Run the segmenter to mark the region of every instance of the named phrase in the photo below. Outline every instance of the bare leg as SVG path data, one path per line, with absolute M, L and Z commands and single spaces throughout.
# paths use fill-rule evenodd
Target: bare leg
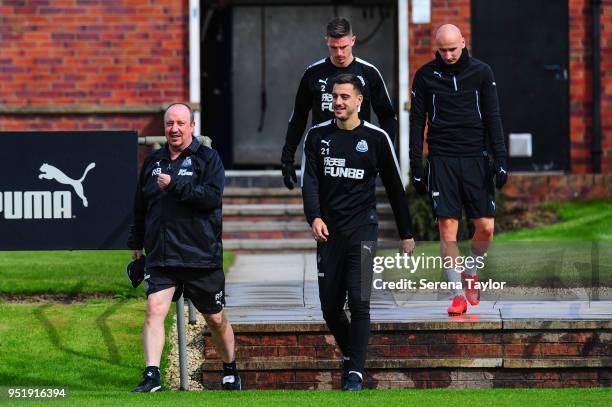
M 223 362 L 230 363 L 234 361 L 235 357 L 234 351 L 235 343 L 233 330 L 230 323 L 225 317 L 223 311 L 218 312 L 220 313 L 205 315 L 206 322 L 211 332 L 211 338 L 215 347 Z
M 475 232 L 472 241 L 471 246 L 472 254 L 479 256 L 483 256 L 487 251 L 493 238 L 494 230 L 494 218 L 478 218 L 472 220 L 474 224 L 475 228 Z
M 459 221 L 458 219 L 450 218 L 439 218 L 438 222 L 440 235 L 440 250 L 443 260 L 446 260 L 446 256 L 453 259 L 452 265 L 454 268 L 455 260 L 460 254 L 457 242 L 457 236 Z
M 172 287 L 149 295 L 147 301 L 147 313 L 143 329 L 143 335 L 144 357 L 146 366 L 160 366 L 160 361 L 165 339 L 164 322 L 170 307 L 175 289 L 176 288 Z

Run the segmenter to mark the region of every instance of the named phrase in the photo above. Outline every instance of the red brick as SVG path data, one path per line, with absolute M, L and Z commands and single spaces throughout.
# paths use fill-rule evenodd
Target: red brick
M 463 346 L 461 345 L 443 344 L 445 345 L 429 345 L 429 356 L 433 357 L 440 356 L 463 356 L 464 352 Z
M 250 335 L 237 334 L 235 337 L 236 344 L 239 345 L 266 346 L 293 346 L 297 345 L 297 335 L 258 335 L 248 334 Z
M 464 345 L 464 355 L 472 357 L 503 357 L 503 346 L 500 344 L 470 344 L 468 345 Z
M 579 346 L 575 344 L 561 343 L 556 344 L 552 343 L 548 343 L 544 344 L 540 344 L 542 356 L 580 356 L 580 350 Z

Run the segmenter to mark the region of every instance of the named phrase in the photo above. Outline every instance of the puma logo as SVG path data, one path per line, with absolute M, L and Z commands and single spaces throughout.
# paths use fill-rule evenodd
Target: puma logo
M 439 77 L 440 78 L 442 78 L 442 74 L 441 73 L 437 71 L 433 71 L 433 74 Z
M 86 168 L 81 178 L 77 180 L 72 179 L 66 175 L 59 169 L 51 165 L 44 163 L 40 168 L 39 179 L 44 179 L 55 180 L 61 184 L 69 185 L 72 186 L 75 192 L 81 199 L 84 207 L 88 207 L 88 201 L 84 194 L 82 182 L 83 182 L 88 172 L 95 167 L 95 163 L 91 162 Z
M 325 78 L 325 80 L 319 79 L 318 82 L 322 83 L 326 85 L 327 85 L 327 82 L 328 78 Z
M 371 247 L 367 246 L 368 245 L 363 245 L 363 249 L 368 251 L 371 255 L 372 251 Z
M 332 140 L 321 140 L 321 143 L 323 143 L 327 145 L 329 148 L 329 145 L 331 141 Z

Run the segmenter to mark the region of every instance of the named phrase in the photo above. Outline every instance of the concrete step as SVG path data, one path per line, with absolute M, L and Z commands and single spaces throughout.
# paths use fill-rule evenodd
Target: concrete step
M 250 221 L 227 221 L 223 223 L 223 228 L 224 232 L 259 232 L 270 231 L 293 232 L 301 232 L 306 231 L 310 232 L 310 228 L 305 221 Z M 379 221 L 379 230 L 395 229 L 396 226 L 394 222 L 390 220 Z
M 294 216 L 299 215 L 303 216 L 303 204 L 270 203 L 264 204 L 223 204 L 223 211 L 224 217 L 237 215 L 242 216 Z M 382 203 L 377 205 L 377 212 L 381 215 L 392 215 L 391 205 L 387 203 Z
M 311 251 L 316 249 L 316 242 L 309 234 L 307 238 L 267 238 L 263 237 L 257 238 L 228 238 L 223 240 L 223 246 L 225 250 L 238 251 L 242 253 L 259 252 Z M 379 238 L 378 243 L 378 247 L 394 247 L 398 245 L 398 240 L 392 237 Z M 266 232 L 271 234 L 268 236 L 274 236 L 273 232 Z
M 294 204 L 302 202 L 301 188 L 294 188 L 292 191 L 285 188 L 270 188 L 252 187 L 248 188 L 234 187 L 229 187 L 224 189 L 224 204 L 241 204 L 274 203 Z M 376 193 L 377 199 L 380 203 L 384 203 L 388 202 L 387 196 L 384 188 L 377 188 Z

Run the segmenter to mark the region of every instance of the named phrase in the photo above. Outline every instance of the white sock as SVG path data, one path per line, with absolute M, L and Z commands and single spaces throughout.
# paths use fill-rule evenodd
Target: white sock
M 476 260 L 475 260 L 478 255 L 471 252 L 470 255 L 473 260 L 474 258 L 473 262 L 469 262 L 471 263 L 471 267 L 465 266 L 465 274 L 469 276 L 473 276 L 477 275 Z
M 354 373 L 358 375 L 363 382 L 363 376 L 361 372 L 351 370 L 350 372 L 349 370 L 349 374 Z
M 447 276 L 448 282 L 456 283 L 460 283 L 454 285 L 462 287 L 461 278 L 461 273 L 459 273 L 453 268 L 449 269 L 445 269 L 445 272 Z M 461 288 L 453 288 L 452 290 L 453 296 L 462 295 L 463 295 L 463 289 Z

